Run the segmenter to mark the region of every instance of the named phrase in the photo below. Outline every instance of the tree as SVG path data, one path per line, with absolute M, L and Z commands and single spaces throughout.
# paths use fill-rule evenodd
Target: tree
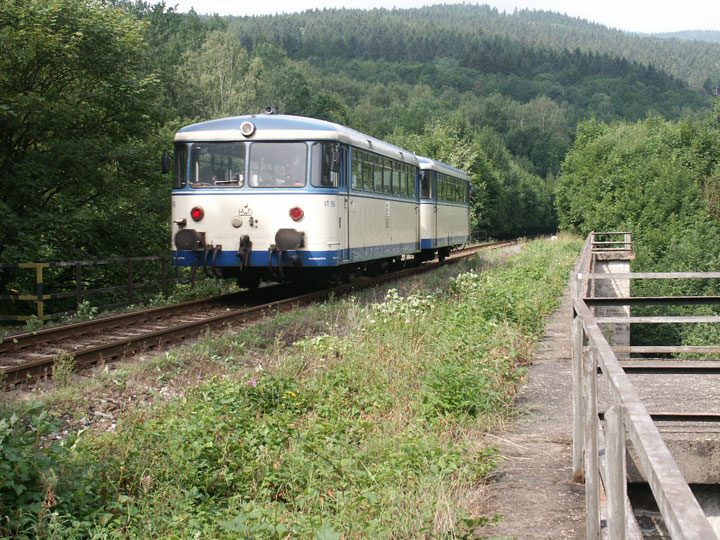
M 507 237 L 546 232 L 554 227 L 551 197 L 550 191 L 542 179 L 526 171 L 513 160 L 499 135 L 491 130 L 486 129 L 479 133 L 474 131 L 467 120 L 458 114 L 441 119 L 433 119 L 427 123 L 424 133 L 409 135 L 395 134 L 393 142 L 418 154 L 432 158 L 465 171 L 470 177 L 475 193 L 472 203 L 472 230 L 483 230 L 496 237 Z
M 262 61 L 258 58 L 252 59 L 235 34 L 224 31 L 215 31 L 210 33 L 200 49 L 187 51 L 183 57 L 184 61 L 179 68 L 177 86 L 183 90 L 178 92 L 181 116 L 206 120 L 226 116 L 233 116 L 258 109 L 257 98 L 261 87 Z
M 139 22 L 119 9 L 109 8 L 100 0 L 8 0 L 0 4 L 0 212 L 4 218 L 0 230 L 0 261 L 19 261 L 80 256 L 95 233 L 90 224 L 102 220 L 105 209 L 133 193 L 135 178 L 126 177 L 127 165 L 134 166 L 143 148 L 137 143 L 150 135 L 154 127 L 155 76 L 144 69 L 143 29 Z M 65 231 L 63 244 L 52 242 L 57 231 Z M 153 182 L 156 178 L 146 174 L 138 183 Z M 0 290 L 5 285 L 7 273 L 0 276 Z M 122 232 L 122 223 L 114 223 L 117 232 Z M 138 253 L 137 245 L 132 249 L 127 245 L 127 252 Z

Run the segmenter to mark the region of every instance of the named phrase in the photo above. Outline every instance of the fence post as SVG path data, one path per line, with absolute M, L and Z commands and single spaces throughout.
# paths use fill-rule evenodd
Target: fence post
M 134 302 L 133 279 L 133 263 L 132 259 L 128 259 L 128 302 L 132 305 Z
M 76 308 L 79 308 L 83 301 L 82 273 L 82 266 L 78 261 L 75 266 L 76 266 Z
M 134 304 L 136 300 L 135 295 L 135 283 L 134 261 L 154 261 L 160 260 L 162 265 L 162 278 L 159 283 L 156 278 L 152 282 L 144 281 L 138 283 L 139 287 L 154 286 L 161 286 L 163 295 L 167 298 L 169 293 L 169 287 L 174 280 L 167 274 L 172 268 L 172 258 L 167 255 L 104 260 L 96 261 L 74 261 L 31 263 L 0 263 L 0 270 L 8 268 L 28 270 L 34 270 L 36 274 L 36 291 L 25 294 L 0 294 L 0 302 L 9 301 L 35 302 L 35 309 L 38 319 L 44 321 L 53 319 L 55 315 L 45 315 L 45 301 L 51 302 L 56 299 L 63 298 L 75 298 L 76 308 L 82 304 L 86 296 L 108 292 L 115 294 L 121 293 L 122 289 L 127 288 L 128 303 Z M 112 283 L 117 284 L 110 287 L 104 287 L 98 290 L 86 289 L 83 283 L 83 266 L 93 266 L 109 264 L 121 264 L 128 263 L 128 281 L 126 285 L 114 279 Z M 45 294 L 44 275 L 44 269 L 63 267 L 68 269 L 75 267 L 75 276 L 76 282 L 74 290 L 67 289 L 61 292 L 49 294 Z M 28 319 L 27 315 L 3 318 L 19 321 Z M 139 279 L 143 281 L 143 272 L 139 272 Z M 97 307 L 109 307 L 100 305 Z
M 625 436 L 623 408 L 619 405 L 612 405 L 605 414 L 605 435 L 607 464 L 608 468 L 607 475 L 607 509 L 610 540 L 624 540 L 626 536 L 626 501 L 627 495 L 625 449 Z
M 37 316 L 41 323 L 44 319 L 44 302 L 43 298 L 44 294 L 43 273 L 43 264 L 35 264 L 36 272 L 37 298 Z
M 584 482 L 583 463 L 583 442 L 584 437 L 583 422 L 584 409 L 582 388 L 583 376 L 582 358 L 583 352 L 583 328 L 580 319 L 575 312 L 572 324 L 572 369 L 573 391 L 573 481 L 580 483 Z
M 589 351 L 584 366 L 585 408 L 585 428 L 584 432 L 585 446 L 585 490 L 586 496 L 587 532 L 586 536 L 588 540 L 600 540 L 600 502 L 598 434 L 597 393 L 597 363 L 596 350 L 593 346 Z
M 161 260 L 161 264 L 162 268 L 161 272 L 162 274 L 161 278 L 162 288 L 162 293 L 165 298 L 169 297 L 168 296 L 167 277 L 167 259 L 164 255 Z

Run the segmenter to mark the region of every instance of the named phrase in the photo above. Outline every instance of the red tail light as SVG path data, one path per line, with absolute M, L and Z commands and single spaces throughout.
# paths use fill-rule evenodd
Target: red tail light
M 197 207 L 193 207 L 190 213 L 192 219 L 197 222 L 203 219 L 204 215 L 204 211 L 202 207 L 196 206 Z
M 300 220 L 304 217 L 304 212 L 301 208 L 296 206 L 296 207 L 291 208 L 289 212 L 289 216 L 295 221 L 299 221 Z

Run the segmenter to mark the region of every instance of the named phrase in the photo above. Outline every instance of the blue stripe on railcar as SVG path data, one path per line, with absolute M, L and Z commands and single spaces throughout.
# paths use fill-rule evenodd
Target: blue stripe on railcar
M 288 251 L 284 253 L 282 264 L 287 266 L 300 263 L 304 267 L 314 267 L 335 266 L 339 265 L 341 253 L 340 249 L 326 251 Z M 195 264 L 203 265 L 203 251 L 173 251 L 173 257 L 178 266 L 191 266 Z M 239 266 L 240 260 L 235 251 L 220 251 L 215 257 L 214 265 L 218 267 L 234 267 Z M 253 251 L 250 256 L 249 267 L 269 267 L 269 251 Z M 277 251 L 273 256 L 273 267 L 279 264 Z M 206 262 L 208 266 L 213 265 L 212 254 L 208 254 Z
M 354 263 L 383 258 L 415 253 L 417 245 L 413 242 L 398 244 L 351 248 L 352 261 L 341 259 L 343 250 L 310 251 L 288 251 L 284 252 L 282 264 L 287 266 L 298 265 L 304 267 L 314 267 L 337 266 L 343 263 L 350 262 Z M 203 252 L 173 250 L 172 255 L 178 266 L 190 266 L 203 263 Z M 218 267 L 231 267 L 238 266 L 239 260 L 235 251 L 220 251 L 215 257 L 214 265 Z M 253 251 L 250 256 L 249 267 L 268 267 L 269 257 L 269 251 Z M 206 265 L 212 265 L 212 254 L 207 254 Z M 273 265 L 278 265 L 278 255 L 274 252 L 273 259 Z
M 469 235 L 456 235 L 451 237 L 446 236 L 444 237 L 439 237 L 435 239 L 431 238 L 425 238 L 421 239 L 421 249 L 431 249 L 449 246 L 453 246 L 466 243 L 470 241 Z

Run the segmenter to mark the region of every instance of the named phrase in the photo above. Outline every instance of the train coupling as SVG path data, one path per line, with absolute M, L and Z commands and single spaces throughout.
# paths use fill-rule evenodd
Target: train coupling
M 252 242 L 247 234 L 240 237 L 239 246 L 236 256 L 238 258 L 240 267 L 241 269 L 249 266 L 250 258 L 252 251 Z

